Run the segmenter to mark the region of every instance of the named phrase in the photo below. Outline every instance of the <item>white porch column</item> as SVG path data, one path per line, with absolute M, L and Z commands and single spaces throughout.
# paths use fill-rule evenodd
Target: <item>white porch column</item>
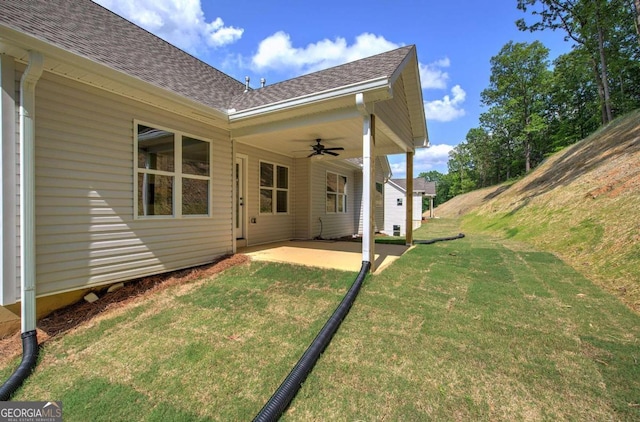
M 406 210 L 405 237 L 407 246 L 411 246 L 413 242 L 413 171 L 413 164 L 414 152 L 408 151 L 406 154 Z
M 371 263 L 371 272 L 375 271 L 375 208 L 374 203 L 375 193 L 375 142 L 374 138 L 375 130 L 375 115 L 368 114 L 363 117 L 363 228 L 362 251 L 362 260 L 367 261 Z
M 434 217 L 434 209 L 433 211 L 434 203 L 434 197 L 430 197 L 430 218 L 433 219 Z

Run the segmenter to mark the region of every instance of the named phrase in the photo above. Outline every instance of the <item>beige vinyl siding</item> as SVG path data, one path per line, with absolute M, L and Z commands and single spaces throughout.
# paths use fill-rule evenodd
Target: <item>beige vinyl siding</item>
M 384 199 L 382 204 L 376 205 L 374 198 L 375 228 L 375 232 L 383 231 L 384 225 L 385 212 Z M 383 184 L 383 197 L 384 195 L 384 171 L 382 165 L 381 158 L 376 158 L 375 163 L 375 182 Z M 358 229 L 357 234 L 363 234 L 363 205 L 360 199 L 360 207 L 357 224 Z M 362 199 L 362 172 L 358 172 L 356 180 L 358 181 L 357 185 L 356 196 Z
M 18 140 L 19 116 L 19 82 L 20 74 L 16 71 L 14 59 L 9 56 L 0 55 L 1 62 L 0 67 L 1 86 L 0 123 L 0 171 L 2 182 L 0 189 L 1 205 L 0 213 L 2 230 L 0 234 L 0 272 L 1 292 L 0 296 L 2 305 L 14 303 L 20 292 L 19 265 L 19 187 L 19 144 Z
M 44 295 L 105 284 L 207 263 L 224 254 L 232 252 L 232 191 L 231 142 L 226 131 L 97 89 L 46 73 L 36 87 L 36 217 L 37 295 Z M 212 204 L 210 217 L 134 219 L 134 153 L 133 149 L 134 119 L 180 131 L 212 141 L 213 157 L 211 168 L 213 180 L 211 188 Z
M 403 78 L 400 76 L 393 86 L 393 98 L 389 100 L 377 103 L 375 109 L 376 117 L 380 119 L 396 133 L 397 133 L 404 142 L 413 147 L 413 139 L 409 110 L 405 93 Z
M 294 211 L 295 185 L 294 180 L 296 180 L 295 168 L 293 159 L 273 152 L 255 148 L 238 142 L 236 146 L 236 153 L 248 156 L 246 173 L 247 181 L 247 191 L 245 195 L 245 206 L 249 223 L 246 229 L 247 237 L 247 245 L 255 245 L 284 240 L 291 240 L 294 236 Z M 260 160 L 277 165 L 288 167 L 289 171 L 289 201 L 287 213 L 259 214 L 259 199 L 260 183 L 259 166 Z M 254 217 L 257 223 L 250 223 Z
M 314 237 L 321 235 L 323 239 L 329 239 L 352 235 L 357 233 L 357 216 L 360 211 L 361 202 L 361 198 L 357 198 L 356 192 L 354 188 L 356 184 L 356 173 L 360 170 L 355 170 L 351 167 L 342 165 L 338 162 L 332 163 L 328 161 L 315 160 L 311 164 L 311 178 L 312 184 L 311 188 L 312 194 L 311 236 Z M 326 175 L 327 171 L 333 172 L 347 177 L 347 213 L 326 213 Z M 321 231 L 321 224 L 319 218 L 322 218 L 322 234 Z
M 295 195 L 293 199 L 294 225 L 294 238 L 299 239 L 308 239 L 312 237 L 309 226 L 310 220 L 310 190 L 311 186 L 310 175 L 310 159 L 306 158 L 299 158 L 294 160 L 294 172 L 296 176 L 294 180 L 294 187 Z

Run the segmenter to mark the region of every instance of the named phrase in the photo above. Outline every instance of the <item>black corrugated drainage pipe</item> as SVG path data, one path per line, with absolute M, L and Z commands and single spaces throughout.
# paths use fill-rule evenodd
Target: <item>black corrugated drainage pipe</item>
M 36 364 L 38 353 L 38 348 L 37 335 L 35 330 L 31 331 L 25 332 L 21 335 L 22 340 L 23 352 L 21 363 L 18 367 L 5 383 L 0 388 L 0 401 L 8 401 L 16 390 L 21 386 L 23 382 L 31 373 Z
M 320 356 L 330 342 L 333 336 L 348 313 L 358 294 L 371 265 L 369 261 L 363 261 L 360 271 L 351 287 L 332 315 L 292 370 L 254 419 L 255 422 L 277 421 L 293 399 Z
M 439 238 L 437 238 L 426 240 L 414 240 L 413 244 L 431 244 L 442 241 L 448 241 L 463 238 L 466 236 L 462 233 L 460 233 L 456 236 Z

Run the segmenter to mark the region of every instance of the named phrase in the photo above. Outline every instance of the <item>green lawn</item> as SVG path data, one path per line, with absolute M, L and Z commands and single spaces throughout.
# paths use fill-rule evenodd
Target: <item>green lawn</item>
M 640 317 L 552 255 L 488 236 L 475 235 L 459 240 L 415 247 L 380 275 L 369 277 L 350 313 L 284 416 L 284 420 L 640 420 Z M 65 421 L 108 420 L 249 420 L 257 413 L 319 331 L 354 279 L 356 274 L 276 264 L 255 263 L 234 268 L 217 277 L 167 289 L 138 304 L 114 312 L 46 344 L 37 368 L 14 400 L 63 400 Z M 459 233 L 457 220 L 432 220 L 416 232 L 416 239 L 449 236 Z M 1 375 L 6 378 L 13 368 L 5 368 Z

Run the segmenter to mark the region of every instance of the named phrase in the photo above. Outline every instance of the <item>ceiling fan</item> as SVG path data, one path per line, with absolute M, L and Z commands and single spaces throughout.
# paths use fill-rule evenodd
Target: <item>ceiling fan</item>
M 328 148 L 321 144 L 322 139 L 318 138 L 316 140 L 316 145 L 311 145 L 313 152 L 307 157 L 317 156 L 315 155 L 321 156 L 327 154 L 334 156 L 338 156 L 339 154 L 332 151 L 341 151 L 345 149 L 342 147 L 334 147 Z

